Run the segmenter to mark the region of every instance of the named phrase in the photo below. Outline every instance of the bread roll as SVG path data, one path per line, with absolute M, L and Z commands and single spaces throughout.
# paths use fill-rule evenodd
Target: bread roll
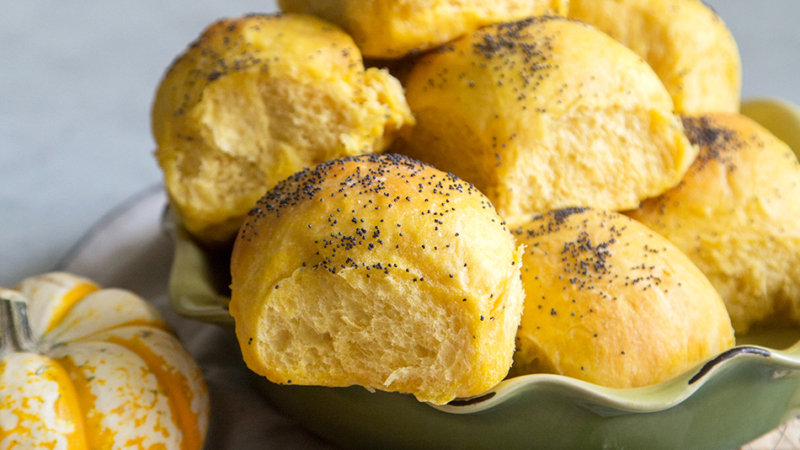
M 700 146 L 700 154 L 680 185 L 657 198 L 644 201 L 640 209 L 627 213 L 662 234 L 687 254 L 708 277 L 725 301 L 736 333 L 744 333 L 753 325 L 800 324 L 800 164 L 790 148 L 752 120 L 736 113 L 687 117 L 684 121 L 689 139 Z
M 399 128 L 414 123 L 399 83 L 385 71 L 374 69 L 364 70 L 360 54 L 350 37 L 334 25 L 309 16 L 284 15 L 280 16 L 253 16 L 222 20 L 210 26 L 173 64 L 161 82 L 153 107 L 152 127 L 158 145 L 156 155 L 164 172 L 165 182 L 172 203 L 190 232 L 207 242 L 218 242 L 232 239 L 249 210 L 267 189 L 297 171 L 337 157 L 383 151 Z
M 432 48 L 489 24 L 514 20 L 547 13 L 567 14 L 568 0 L 405 0 L 278 0 L 279 5 L 284 11 L 313 14 L 341 26 L 351 35 L 365 56 L 373 58 L 399 58 L 411 52 L 416 52 Z
M 458 397 L 480 394 L 503 379 L 510 367 L 523 298 L 520 280 L 520 250 L 489 201 L 473 186 L 441 171 L 399 155 L 371 155 L 335 160 L 298 173 L 280 183 L 259 201 L 237 236 L 231 261 L 232 287 L 230 310 L 236 322 L 236 333 L 248 368 L 276 383 L 333 386 L 361 385 L 371 389 L 411 393 L 421 400 L 441 404 Z
M 691 261 L 668 241 L 643 225 L 620 214 L 585 208 L 569 208 L 538 216 L 515 232 L 519 242 L 525 244 L 522 277 L 526 298 L 521 326 L 518 332 L 513 374 L 540 373 L 557 373 L 608 387 L 629 388 L 649 385 L 671 378 L 733 346 L 734 336 L 724 304 L 709 282 Z
M 699 0 L 570 0 L 568 16 L 580 19 L 597 27 L 633 50 L 650 64 L 663 82 L 673 99 L 677 113 L 696 114 L 707 112 L 738 112 L 741 92 L 741 62 L 736 42 L 725 24 L 712 9 Z
M 406 96 L 418 123 L 403 138 L 402 152 L 470 181 L 492 200 L 501 216 L 511 224 L 524 222 L 533 213 L 572 206 L 587 206 L 615 210 L 635 208 L 643 198 L 658 195 L 678 183 L 698 151 L 686 139 L 680 119 L 673 114 L 673 102 L 655 73 L 641 58 L 597 29 L 574 20 L 556 17 L 541 17 L 484 28 L 420 59 L 407 80 Z

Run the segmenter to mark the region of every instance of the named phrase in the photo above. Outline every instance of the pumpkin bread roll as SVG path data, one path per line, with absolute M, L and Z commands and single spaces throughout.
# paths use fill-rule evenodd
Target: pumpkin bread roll
M 275 15 L 222 20 L 212 25 L 173 64 L 162 81 L 154 102 L 152 124 L 158 146 L 156 155 L 164 172 L 165 182 L 172 203 L 189 231 L 206 242 L 226 241 L 234 236 L 247 213 L 267 189 L 297 171 L 337 157 L 383 151 L 398 129 L 413 122 L 399 83 L 385 71 L 374 69 L 364 70 L 360 54 L 350 37 L 334 25 L 309 16 L 295 15 Z
M 488 27 L 423 57 L 413 69 L 406 84 L 406 96 L 418 124 L 404 136 L 401 151 L 471 182 L 492 200 L 501 216 L 510 224 L 523 222 L 533 213 L 572 206 L 591 206 L 609 210 L 633 209 L 645 198 L 658 195 L 678 183 L 698 151 L 686 139 L 680 119 L 672 113 L 673 102 L 653 70 L 637 55 L 590 25 L 560 17 L 541 17 Z
M 511 365 L 515 334 L 520 318 L 523 296 L 519 273 L 521 251 L 488 200 L 469 183 L 400 155 L 366 155 L 335 160 L 298 173 L 279 184 L 258 202 L 235 241 L 231 264 L 233 297 L 230 307 L 245 360 L 250 369 L 276 383 L 333 386 L 361 385 L 371 389 L 411 393 L 421 401 L 443 404 L 457 397 L 480 394 L 503 379 Z
M 738 112 L 741 92 L 741 62 L 736 42 L 725 24 L 712 9 L 699 0 L 572 0 L 569 6 L 569 16 L 592 24 L 630 48 L 647 61 L 662 80 L 674 101 L 676 112 L 686 114 L 697 114 L 707 112 Z
M 667 240 L 636 221 L 617 213 L 585 208 L 567 208 L 537 216 L 515 231 L 519 242 L 526 245 L 523 261 L 522 279 L 526 297 L 522 321 L 517 337 L 517 351 L 514 358 L 513 375 L 533 373 L 556 373 L 613 388 L 629 388 L 649 385 L 672 378 L 734 345 L 734 334 L 724 304 L 709 282 L 691 261 Z
M 800 164 L 791 149 L 765 129 L 747 117 L 736 114 L 715 114 L 684 118 L 689 139 L 700 146 L 700 154 L 680 185 L 659 197 L 645 201 L 640 208 L 627 213 L 662 234 L 688 255 L 710 280 L 725 301 L 734 327 L 738 333 L 744 333 L 753 325 L 800 324 Z
M 340 26 L 350 34 L 366 57 L 393 59 L 435 47 L 490 24 L 521 19 L 535 15 L 552 14 L 566 14 L 568 10 L 568 0 L 387 0 L 278 0 L 279 5 L 284 11 L 313 14 Z

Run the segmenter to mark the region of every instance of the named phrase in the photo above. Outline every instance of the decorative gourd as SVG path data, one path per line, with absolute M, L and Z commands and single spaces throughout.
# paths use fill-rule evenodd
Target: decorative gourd
M 171 333 L 154 308 L 133 293 L 117 289 L 101 289 L 91 281 L 65 273 L 51 273 L 24 280 L 16 290 L 0 289 L 0 440 L 0 448 L 77 450 L 90 449 L 129 449 L 190 450 L 202 448 L 207 428 L 209 403 L 207 389 L 198 366 Z

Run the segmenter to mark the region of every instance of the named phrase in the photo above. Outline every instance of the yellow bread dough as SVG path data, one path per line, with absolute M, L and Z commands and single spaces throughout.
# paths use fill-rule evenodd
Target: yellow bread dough
M 669 379 L 734 345 L 734 335 L 724 304 L 709 282 L 691 261 L 672 244 L 640 223 L 620 214 L 586 208 L 568 208 L 538 216 L 515 231 L 519 243 L 527 245 L 523 259 L 522 277 L 526 298 L 512 371 L 513 375 L 543 372 L 561 374 L 604 386 L 622 388 L 645 386 Z
M 220 242 L 233 238 L 248 211 L 263 194 L 276 183 L 297 171 L 337 157 L 383 151 L 399 128 L 414 123 L 399 83 L 385 71 L 374 69 L 364 70 L 360 54 L 349 36 L 335 26 L 309 16 L 295 15 L 257 16 L 220 20 L 211 25 L 173 64 L 162 81 L 153 104 L 152 128 L 158 146 L 156 155 L 164 173 L 165 183 L 172 202 L 188 230 L 205 241 Z
M 520 320 L 523 298 L 520 276 L 521 251 L 488 200 L 469 183 L 400 155 L 367 155 L 331 161 L 299 173 L 280 183 L 257 203 L 236 239 L 231 262 L 232 296 L 230 311 L 236 322 L 236 333 L 248 368 L 276 383 L 333 386 L 361 385 L 371 389 L 411 393 L 421 401 L 443 404 L 457 397 L 480 394 L 503 379 L 511 365 L 515 333 Z
M 568 10 L 568 0 L 366 0 L 278 0 L 280 6 L 283 11 L 313 14 L 340 26 L 352 36 L 364 55 L 371 58 L 399 58 L 409 53 L 429 49 L 490 24 L 515 20 L 548 13 L 565 15 Z
M 738 112 L 741 92 L 741 62 L 736 42 L 724 22 L 707 6 L 699 0 L 572 0 L 569 6 L 569 16 L 576 18 L 596 26 L 646 59 L 664 83 L 674 101 L 676 112 L 686 114 L 696 114 L 708 112 Z
M 725 301 L 736 333 L 744 333 L 753 325 L 800 324 L 800 164 L 791 149 L 754 121 L 737 114 L 713 114 L 684 118 L 689 139 L 700 146 L 700 154 L 680 185 L 659 197 L 643 202 L 641 208 L 627 213 L 665 236 L 686 253 L 707 276 Z
M 404 86 L 407 79 L 420 55 L 412 54 L 405 57 L 396 59 L 380 59 L 364 58 L 364 65 L 368 68 L 373 67 L 386 70 Z
M 511 224 L 525 221 L 533 213 L 571 206 L 589 206 L 611 210 L 634 209 L 645 198 L 658 195 L 678 183 L 697 153 L 685 137 L 680 119 L 672 113 L 672 100 L 654 72 L 641 58 L 594 27 L 561 17 L 541 17 L 488 27 L 423 57 L 412 70 L 406 85 L 406 96 L 418 124 L 403 135 L 402 144 L 397 150 L 472 182 L 491 199 L 502 217 Z

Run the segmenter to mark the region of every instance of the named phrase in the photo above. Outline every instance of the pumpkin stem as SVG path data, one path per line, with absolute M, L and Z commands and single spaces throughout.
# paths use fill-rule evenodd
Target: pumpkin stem
M 0 355 L 15 352 L 26 352 L 35 350 L 36 346 L 30 326 L 27 313 L 27 298 L 18 292 L 8 289 L 0 288 L 0 338 Z

